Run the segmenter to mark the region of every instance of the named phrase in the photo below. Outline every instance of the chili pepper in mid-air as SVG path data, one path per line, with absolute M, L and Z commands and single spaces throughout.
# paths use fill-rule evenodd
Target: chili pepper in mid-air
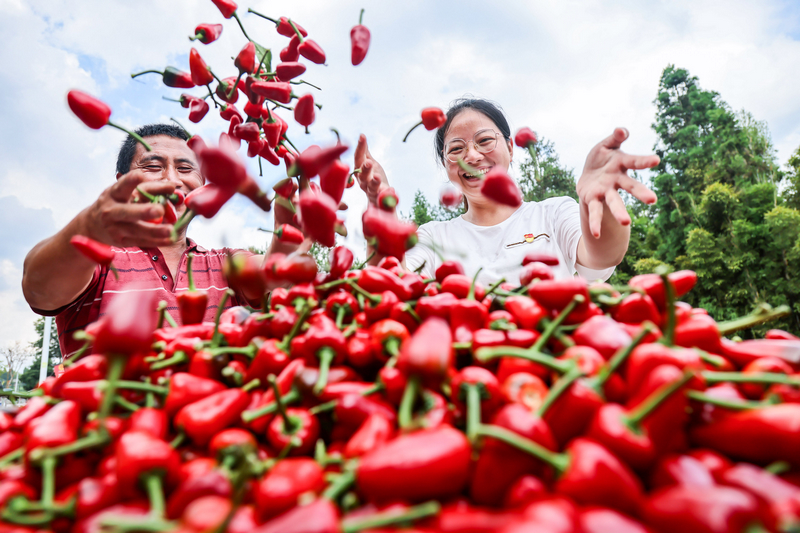
M 280 80 L 287 82 L 301 75 L 306 71 L 306 67 L 304 64 L 297 62 L 282 62 L 275 67 L 275 70 Z
M 188 38 L 192 41 L 198 40 L 204 44 L 209 44 L 217 40 L 221 35 L 223 28 L 223 24 L 200 24 L 195 29 L 195 35 Z
M 405 143 L 410 133 L 419 126 L 422 125 L 429 131 L 442 127 L 447 119 L 446 115 L 440 108 L 434 107 L 427 108 L 424 108 L 421 112 L 421 121 L 413 126 L 406 134 L 403 139 Z
M 189 120 L 194 123 L 199 123 L 205 116 L 208 112 L 210 108 L 209 104 L 205 100 L 201 99 L 193 99 L 189 107 L 190 111 L 189 116 Z
M 326 247 L 335 247 L 335 240 L 337 220 L 336 213 L 338 206 L 328 195 L 322 192 L 315 193 L 310 190 L 301 192 L 298 203 L 301 221 L 304 233 L 317 242 Z
M 111 113 L 110 107 L 103 102 L 82 91 L 76 90 L 70 90 L 67 95 L 68 104 L 73 113 L 85 124 L 92 129 L 99 129 L 106 125 L 111 126 L 125 132 L 131 136 L 144 147 L 146 151 L 151 151 L 151 147 L 137 134 L 109 120 Z
M 191 74 L 173 67 L 169 66 L 162 71 L 154 70 L 148 70 L 133 74 L 131 74 L 131 79 L 147 73 L 161 74 L 164 85 L 175 88 L 193 88 L 195 85 Z
M 297 30 L 304 38 L 307 34 L 307 31 L 298 23 L 283 16 L 282 16 L 277 20 L 250 9 L 247 11 L 274 23 L 277 33 L 286 37 L 294 37 Z
M 240 78 L 242 74 L 254 72 L 256 65 L 255 46 L 252 42 L 248 42 L 242 49 L 236 57 L 234 61 L 234 64 L 240 72 Z
M 382 190 L 379 194 L 377 199 L 377 203 L 378 207 L 385 211 L 394 212 L 395 209 L 399 201 L 397 194 L 393 187 L 387 187 Z
M 208 85 L 214 81 L 214 78 L 209 69 L 206 63 L 195 48 L 191 48 L 189 58 L 190 69 L 192 81 L 195 85 L 200 86 Z
M 362 24 L 363 19 L 364 9 L 361 9 L 358 25 L 354 26 L 351 30 L 350 34 L 351 42 L 351 61 L 352 65 L 357 66 L 364 60 L 369 48 L 371 36 L 368 28 Z
M 306 127 L 306 133 L 308 133 L 308 127 L 315 121 L 315 108 L 314 99 L 312 94 L 305 94 L 299 98 L 295 104 L 294 113 L 294 117 L 297 123 Z
M 289 172 L 290 175 L 301 175 L 305 178 L 311 178 L 315 176 L 324 168 L 338 159 L 344 152 L 348 150 L 348 146 L 340 143 L 329 147 L 323 148 L 313 145 L 298 155 Z
M 498 167 L 493 167 L 490 171 L 485 174 L 483 180 L 481 187 L 481 193 L 486 197 L 498 203 L 513 207 L 517 207 L 522 204 L 522 196 L 518 186 L 505 170 Z
M 219 9 L 222 14 L 224 18 L 228 19 L 232 17 L 235 13 L 238 7 L 238 5 L 232 0 L 212 0 L 212 3 Z
M 331 277 L 337 279 L 342 277 L 353 265 L 354 255 L 352 251 L 343 246 L 338 246 L 333 249 L 331 253 L 330 266 L 330 273 Z

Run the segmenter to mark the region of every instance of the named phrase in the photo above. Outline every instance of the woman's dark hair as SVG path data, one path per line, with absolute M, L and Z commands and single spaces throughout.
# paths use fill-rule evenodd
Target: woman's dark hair
M 498 128 L 506 141 L 511 140 L 511 132 L 510 127 L 500 106 L 492 101 L 477 98 L 465 97 L 456 100 L 452 102 L 446 114 L 446 121 L 442 127 L 437 130 L 435 138 L 435 147 L 437 158 L 443 166 L 446 166 L 443 150 L 444 150 L 444 140 L 445 134 L 449 128 L 452 121 L 460 112 L 466 109 L 472 109 L 481 113 L 488 117 Z
M 134 131 L 143 138 L 160 135 L 163 135 L 180 139 L 186 141 L 190 138 L 186 131 L 176 125 L 168 124 L 148 124 Z M 132 136 L 128 135 L 122 145 L 118 154 L 116 169 L 119 174 L 126 174 L 130 169 L 134 156 L 136 152 L 137 142 Z

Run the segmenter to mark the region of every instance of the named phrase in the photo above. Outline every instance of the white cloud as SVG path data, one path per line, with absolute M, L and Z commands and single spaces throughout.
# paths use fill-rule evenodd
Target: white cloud
M 268 15 L 295 17 L 326 50 L 328 66 L 309 65 L 306 78 L 324 88 L 322 92 L 299 86 L 296 93 L 312 92 L 323 107 L 309 136 L 293 125 L 290 134 L 299 147 L 333 142 L 328 127 L 337 126 L 352 147 L 362 131 L 401 197 L 400 210 L 407 212 L 417 188 L 434 199 L 445 177 L 433 158 L 432 133 L 419 129 L 403 144 L 400 140 L 424 106 L 441 106 L 468 92 L 502 103 L 514 128 L 529 126 L 553 141 L 564 163 L 580 172 L 587 151 L 619 124 L 632 131 L 624 149 L 633 153 L 649 153 L 656 139 L 650 127 L 659 76 L 667 63 L 686 68 L 708 89 L 718 91 L 734 110 L 745 109 L 769 125 L 781 163 L 800 145 L 800 101 L 797 97 L 800 57 L 800 10 L 785 0 L 759 2 L 698 0 L 651 3 L 600 0 L 549 2 L 451 2 L 302 1 L 276 8 L 274 2 L 259 0 L 241 3 L 242 18 L 251 36 L 277 53 L 288 41 L 274 32 L 272 24 L 246 12 L 248 5 Z M 26 209 L 49 209 L 57 227 L 64 225 L 111 183 L 121 131 L 86 129 L 66 108 L 64 95 L 70 88 L 82 88 L 111 104 L 116 122 L 132 125 L 178 117 L 195 132 L 214 140 L 223 124 L 213 111 L 199 127 L 185 121 L 186 111 L 159 98 L 183 92 L 163 87 L 154 75 L 131 81 L 130 72 L 169 65 L 185 69 L 191 45 L 222 75 L 233 75 L 230 59 L 244 43 L 235 21 L 223 19 L 209 0 L 149 1 L 128 3 L 102 1 L 33 0 L 0 2 L 0 26 L 6 45 L 0 49 L 0 81 L 5 89 L 0 94 L 0 196 L 14 196 Z M 211 222 L 195 221 L 190 233 L 206 246 L 247 246 L 268 240 L 254 227 L 265 224 L 265 216 L 239 199 Z M 0 343 L 31 335 L 22 322 L 31 323 L 18 292 L 21 263 L 3 264 Z M 363 64 L 355 69 L 349 63 L 349 29 L 356 23 L 361 6 L 366 8 L 365 23 L 372 31 L 372 47 Z M 347 191 L 349 244 L 363 254 L 357 236 L 364 199 L 357 187 Z M 200 22 L 224 22 L 221 41 L 205 46 L 185 39 Z M 284 168 L 265 168 L 262 184 L 277 181 Z

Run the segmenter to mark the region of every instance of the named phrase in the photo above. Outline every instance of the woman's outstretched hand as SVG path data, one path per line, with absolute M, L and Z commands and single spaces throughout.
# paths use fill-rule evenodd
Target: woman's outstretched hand
M 576 188 L 581 203 L 588 207 L 590 231 L 595 238 L 600 237 L 605 203 L 608 207 L 611 213 L 621 225 L 629 225 L 631 221 L 624 203 L 617 190 L 623 189 L 641 201 L 650 204 L 656 202 L 656 194 L 646 186 L 628 175 L 628 170 L 636 170 L 650 168 L 658 164 L 661 160 L 657 155 L 639 156 L 627 154 L 620 150 L 620 145 L 630 136 L 625 128 L 616 128 L 611 135 L 592 148 L 587 157 L 583 171 Z
M 365 134 L 361 134 L 355 151 L 354 162 L 355 175 L 361 188 L 366 194 L 371 205 L 376 205 L 379 193 L 385 188 L 389 186 L 385 172 L 379 163 L 373 159 L 369 151 Z

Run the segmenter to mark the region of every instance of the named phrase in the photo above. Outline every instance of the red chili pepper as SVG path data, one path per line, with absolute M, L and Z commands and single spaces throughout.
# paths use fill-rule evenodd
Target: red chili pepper
M 249 403 L 249 395 L 244 389 L 226 389 L 184 406 L 175 417 L 175 425 L 180 428 L 197 444 L 204 445 L 209 442 L 214 435 L 223 429 L 233 424 L 240 416 Z
M 800 365 L 800 342 L 792 340 L 772 339 L 745 340 L 740 342 L 736 342 L 722 338 L 721 343 L 721 353 L 738 367 L 743 367 L 759 357 L 771 357 L 783 360 L 796 368 Z
M 481 193 L 487 198 L 497 203 L 514 207 L 519 207 L 522 203 L 522 195 L 516 182 L 508 175 L 506 171 L 499 167 L 493 167 L 490 171 L 485 174 L 481 186 Z
M 238 109 L 232 104 L 228 104 L 221 106 L 220 115 L 221 118 L 227 121 L 231 121 L 234 116 L 241 120 L 242 120 L 242 116 Z
M 168 393 L 165 401 L 164 408 L 170 417 L 174 416 L 180 409 L 187 405 L 225 390 L 225 385 L 217 381 L 201 377 L 191 374 L 183 372 L 179 372 L 172 375 L 170 379 Z
M 451 274 L 445 278 L 441 285 L 441 292 L 454 294 L 457 298 L 462 299 L 467 298 L 471 290 L 474 290 L 474 296 L 476 300 L 481 301 L 485 298 L 485 290 L 481 284 L 477 282 L 473 284 L 473 280 L 465 275 L 457 274 Z
M 256 67 L 255 44 L 249 40 L 236 57 L 234 61 L 234 64 L 239 71 L 240 75 L 247 73 L 248 74 L 254 72 Z
M 111 108 L 101 101 L 79 90 L 70 90 L 67 95 L 68 104 L 73 113 L 90 128 L 95 129 L 100 129 L 108 123 L 111 113 Z
M 526 372 L 517 372 L 509 374 L 503 381 L 501 389 L 504 396 L 508 402 L 521 404 L 527 408 L 531 413 L 536 412 L 541 408 L 549 390 L 544 381 L 539 377 L 533 374 Z
M 314 447 L 319 435 L 319 423 L 317 419 L 308 409 L 294 408 L 283 409 L 281 401 L 276 398 L 276 402 L 279 407 L 280 416 L 274 417 L 267 428 L 267 440 L 275 449 L 280 450 L 287 446 L 292 445 L 289 455 L 304 455 L 309 453 Z
M 155 294 L 151 292 L 132 292 L 119 295 L 110 305 L 105 315 L 96 323 L 97 327 L 94 337 L 94 349 L 96 353 L 111 354 L 130 354 L 149 351 L 154 331 L 157 323 L 156 300 Z
M 421 121 L 413 126 L 406 134 L 402 142 L 406 142 L 408 135 L 420 125 L 424 125 L 425 129 L 429 131 L 442 127 L 447 119 L 446 115 L 440 108 L 434 107 L 423 108 L 421 112 Z
M 527 285 L 536 280 L 550 280 L 554 279 L 553 270 L 543 263 L 537 262 L 531 262 L 525 265 L 519 279 L 520 285 Z
M 129 491 L 143 481 L 145 477 L 154 476 L 159 477 L 163 476 L 171 480 L 177 479 L 180 462 L 177 452 L 166 442 L 148 433 L 140 431 L 128 431 L 121 436 L 116 447 L 116 472 L 119 485 L 123 490 Z
M 800 425 L 800 404 L 789 403 L 768 406 L 758 409 L 747 410 L 733 413 L 711 423 L 692 428 L 690 432 L 691 440 L 701 446 L 708 447 L 732 458 L 762 464 L 778 461 L 787 461 L 793 465 L 800 465 L 800 433 L 797 429 Z
M 215 6 L 219 9 L 222 14 L 224 18 L 228 19 L 232 17 L 237 10 L 238 6 L 233 0 L 212 0 Z
M 528 127 L 523 127 L 518 130 L 516 134 L 514 140 L 517 147 L 523 148 L 527 148 L 531 145 L 535 145 L 538 141 L 537 134 Z
M 416 232 L 417 226 L 412 222 L 401 221 L 395 216 L 380 209 L 370 206 L 362 216 L 362 227 L 367 240 L 376 247 L 377 252 L 383 255 L 391 255 L 401 260 L 406 251 L 415 245 L 419 241 Z
M 296 122 L 306 128 L 306 132 L 308 132 L 308 128 L 315 120 L 315 108 L 313 94 L 305 94 L 299 98 L 295 104 L 294 111 L 294 117 Z M 303 52 L 303 45 L 312 41 L 307 41 L 300 45 L 301 55 Z
M 433 317 L 424 321 L 413 335 L 402 344 L 397 363 L 398 368 L 407 376 L 417 376 L 426 382 L 437 383 L 441 381 L 454 363 L 454 351 L 452 345 L 452 335 L 448 324 L 439 318 Z
M 24 430 L 33 420 L 37 419 L 50 409 L 51 406 L 43 396 L 35 396 L 30 398 L 23 408 L 16 413 L 12 425 L 12 429 L 17 430 Z
M 185 72 L 171 66 L 167 66 L 164 71 L 152 70 L 148 70 L 133 74 L 131 74 L 131 78 L 135 78 L 143 74 L 150 73 L 160 74 L 162 77 L 162 81 L 166 86 L 176 88 L 193 88 L 195 84 L 190 73 Z
M 772 339 L 789 340 L 800 341 L 800 337 L 798 337 L 790 333 L 783 330 L 777 329 L 770 329 L 765 335 L 765 339 Z
M 788 529 L 800 519 L 800 489 L 796 486 L 761 468 L 745 463 L 740 463 L 727 469 L 720 474 L 720 482 L 746 491 L 767 503 L 772 514 L 777 520 L 779 530 Z
M 458 274 L 465 275 L 465 272 L 461 263 L 452 260 L 448 260 L 443 262 L 435 271 L 435 277 L 438 283 L 442 283 L 446 277 L 452 274 Z
M 143 407 L 134 412 L 129 419 L 129 431 L 142 431 L 162 440 L 166 439 L 169 427 L 169 422 L 166 412 L 160 409 L 149 407 Z
M 300 40 L 296 35 L 293 35 L 289 43 L 289 45 L 281 50 L 279 56 L 281 61 L 286 62 L 293 62 L 298 60 L 300 56 L 299 49 Z
M 70 240 L 70 244 L 78 250 L 83 255 L 94 262 L 104 266 L 110 266 L 116 254 L 111 247 L 82 235 L 75 235 Z
M 18 480 L 12 480 L 8 479 L 6 480 L 0 481 L 0 507 L 6 508 L 8 502 L 17 497 L 23 497 L 29 500 L 33 501 L 37 498 L 34 489 L 22 481 Z M 15 531 L 15 528 L 9 528 L 10 531 Z
M 336 533 L 340 530 L 337 506 L 326 498 L 320 498 L 304 506 L 297 506 L 290 510 L 258 527 L 259 533 Z
M 660 315 L 658 309 L 650 296 L 637 293 L 632 293 L 623 299 L 620 304 L 611 309 L 612 315 L 615 321 L 633 324 L 639 324 L 647 320 L 656 324 L 660 323 Z
M 745 530 L 754 523 L 758 523 L 761 516 L 759 504 L 755 497 L 743 491 L 728 487 L 717 486 L 707 487 L 675 486 L 653 494 L 642 507 L 642 514 L 648 523 L 664 531 L 683 531 L 719 533 Z
M 550 280 L 541 281 L 530 286 L 528 289 L 530 296 L 543 306 L 549 309 L 560 311 L 570 303 L 576 295 L 582 295 L 586 300 L 575 309 L 580 309 L 589 303 L 589 297 L 586 281 L 581 278 L 568 278 L 570 279 Z
M 324 148 L 320 148 L 314 144 L 299 154 L 289 173 L 291 175 L 301 175 L 306 178 L 311 178 L 317 175 L 323 169 L 338 159 L 344 152 L 348 150 L 348 146 L 343 144 L 336 144 L 336 145 Z
M 289 62 L 283 62 L 277 65 L 275 69 L 278 76 L 281 81 L 287 82 L 303 74 L 306 70 L 306 66 L 304 64 L 294 61 Z
M 664 285 L 660 274 L 645 274 L 634 276 L 629 282 L 629 286 L 644 290 L 647 295 L 651 297 L 660 310 L 665 309 L 666 303 Z M 668 273 L 668 278 L 674 287 L 675 297 L 678 298 L 690 291 L 695 285 L 697 280 L 697 276 L 695 272 L 687 270 Z
M 356 476 L 359 492 L 370 502 L 410 501 L 419 502 L 434 498 L 445 498 L 459 494 L 467 484 L 471 450 L 469 443 L 463 433 L 451 427 L 441 427 L 436 429 L 424 430 L 401 436 L 383 446 L 363 456 L 356 470 Z
M 103 394 L 99 387 L 101 381 L 90 381 L 65 383 L 61 389 L 60 395 L 63 399 L 73 401 L 77 403 L 83 411 L 88 412 L 98 411 L 102 400 Z
M 254 491 L 258 514 L 260 520 L 268 520 L 281 514 L 295 507 L 300 496 L 308 492 L 319 494 L 326 486 L 323 469 L 312 458 L 297 457 L 280 460 L 258 483 Z
M 352 267 L 354 258 L 353 252 L 344 246 L 338 246 L 331 252 L 330 269 L 330 274 L 332 278 L 339 279 Z
M 81 421 L 81 411 L 78 403 L 70 400 L 64 400 L 54 406 L 28 426 L 25 431 L 25 446 L 28 457 L 35 450 L 41 447 L 50 448 L 67 444 L 76 440 Z
M 59 397 L 61 389 L 66 383 L 73 382 L 80 382 L 100 380 L 105 377 L 107 369 L 107 361 L 106 357 L 99 355 L 89 355 L 66 368 L 63 374 L 56 378 L 51 388 L 50 395 L 55 397 Z
M 389 271 L 376 267 L 367 266 L 359 273 L 357 285 L 366 291 L 375 293 L 379 292 L 390 291 L 394 293 L 400 300 L 408 300 L 410 297 L 410 292 L 407 286 L 403 284 L 401 279 Z
M 626 379 L 631 395 L 635 394 L 641 387 L 648 375 L 655 367 L 665 364 L 672 365 L 682 370 L 693 370 L 700 371 L 705 368 L 699 355 L 695 350 L 670 348 L 661 344 L 652 343 L 639 345 L 633 350 L 628 361 Z
M 223 24 L 200 24 L 195 29 L 195 35 L 188 38 L 193 41 L 198 40 L 204 44 L 209 44 L 219 38 L 223 29 Z
M 214 81 L 214 78 L 209 69 L 206 63 L 195 48 L 191 48 L 189 58 L 190 69 L 192 81 L 195 85 L 200 86 L 208 85 Z
M 305 190 L 300 195 L 298 204 L 303 231 L 311 238 L 325 247 L 335 247 L 335 229 L 337 222 L 336 212 L 339 206 L 324 192 L 315 193 L 310 190 Z
M 323 192 L 327 193 L 336 202 L 340 202 L 342 198 L 349 174 L 350 166 L 338 159 L 337 159 L 319 170 L 320 180 L 320 186 Z
M 190 192 L 186 197 L 186 206 L 193 212 L 201 216 L 208 218 L 213 218 L 227 201 L 231 199 L 235 193 L 235 190 L 211 183 L 209 183 Z
M 236 85 L 236 77 L 231 76 L 223 79 L 220 83 L 218 83 L 215 89 L 215 95 L 226 103 L 233 104 L 238 100 L 239 94 L 239 90 L 230 90 Z
M 444 320 L 449 321 L 452 307 L 459 300 L 451 293 L 446 292 L 433 296 L 424 296 L 419 299 L 415 310 L 422 320 L 435 316 Z
M 487 437 L 477 461 L 470 482 L 470 496 L 477 504 L 495 506 L 500 504 L 510 487 L 521 475 L 542 473 L 540 463 L 528 454 L 496 439 Z M 556 444 L 549 429 L 542 419 L 520 404 L 509 404 L 500 409 L 492 420 L 492 424 L 506 429 L 533 441 L 552 451 L 556 451 Z
M 351 30 L 350 34 L 351 42 L 351 63 L 355 66 L 359 65 L 364 59 L 368 51 L 371 37 L 369 29 L 362 24 L 364 9 L 361 9 L 358 25 L 354 26 Z
M 247 122 L 245 123 L 234 126 L 233 131 L 233 136 L 241 140 L 248 142 L 258 142 L 260 139 L 260 128 L 258 124 L 254 122 Z
M 183 324 L 198 324 L 202 322 L 207 308 L 208 300 L 206 291 L 197 291 L 194 282 L 192 265 L 194 254 L 189 254 L 187 262 L 188 289 L 178 294 L 176 298 L 181 318 Z
M 388 187 L 381 190 L 377 198 L 377 206 L 381 209 L 393 213 L 399 201 L 399 197 L 393 187 Z
M 261 96 L 269 100 L 273 100 L 280 103 L 286 104 L 291 101 L 292 93 L 292 87 L 288 82 L 266 81 L 254 81 L 251 85 L 251 91 L 256 94 Z
M 573 338 L 576 343 L 594 348 L 607 360 L 611 358 L 617 351 L 631 343 L 632 341 L 631 335 L 611 318 L 604 315 L 598 315 L 590 318 L 582 323 L 573 333 Z
M 707 466 L 699 460 L 691 456 L 670 454 L 659 460 L 653 468 L 650 475 L 650 486 L 654 489 L 676 486 L 705 487 L 711 487 L 716 485 L 715 480 Z

